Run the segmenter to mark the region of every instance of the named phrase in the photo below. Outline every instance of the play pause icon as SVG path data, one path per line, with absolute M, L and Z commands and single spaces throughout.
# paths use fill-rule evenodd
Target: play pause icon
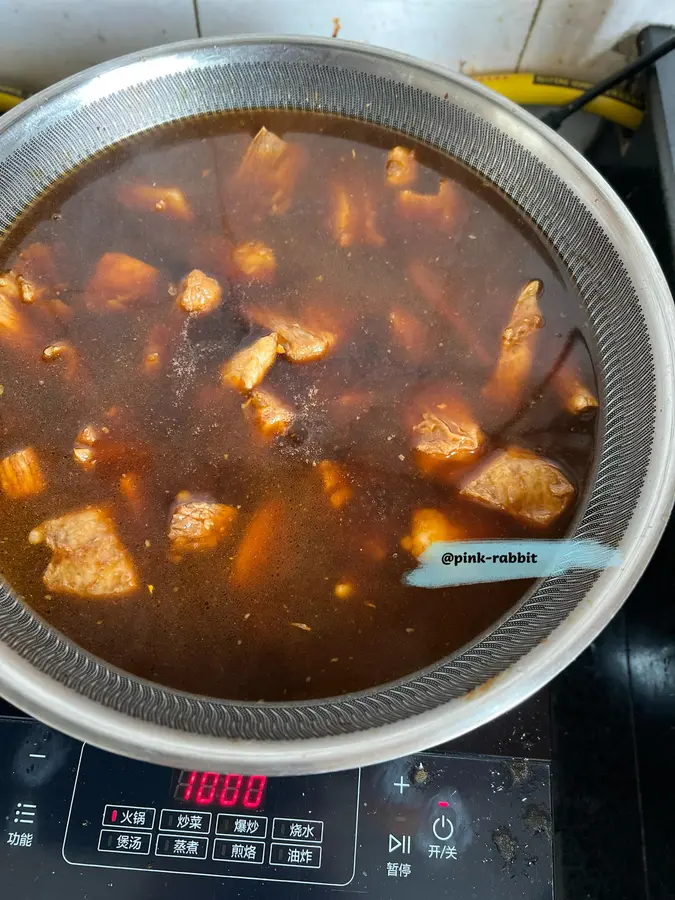
M 389 853 L 392 854 L 399 850 L 401 854 L 410 854 L 411 850 L 411 838 L 407 835 L 403 835 L 399 838 L 392 834 L 389 834 Z

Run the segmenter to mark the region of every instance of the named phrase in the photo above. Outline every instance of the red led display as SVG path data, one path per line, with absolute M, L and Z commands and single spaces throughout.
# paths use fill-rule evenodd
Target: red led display
M 180 771 L 174 791 L 174 799 L 183 802 L 203 806 L 214 806 L 254 810 L 263 808 L 267 784 L 267 777 L 262 775 L 245 776 L 241 774 L 191 771 Z

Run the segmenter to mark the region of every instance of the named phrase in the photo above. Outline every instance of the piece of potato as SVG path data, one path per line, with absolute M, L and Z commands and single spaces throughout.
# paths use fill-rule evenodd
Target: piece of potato
M 575 490 L 569 480 L 555 464 L 539 457 L 529 451 L 519 448 L 510 448 L 496 453 L 486 461 L 479 471 L 473 474 L 460 492 L 462 496 L 488 507 L 508 514 L 529 526 L 546 527 L 552 524 L 568 507 L 574 498 Z
M 87 285 L 85 291 L 89 304 L 94 307 L 106 306 L 112 309 L 124 310 L 129 303 L 136 302 L 152 296 L 156 290 L 159 279 L 159 271 L 140 260 L 122 253 L 104 253 L 99 260 Z
M 0 488 L 7 498 L 13 500 L 24 500 L 43 492 L 47 486 L 37 453 L 32 447 L 27 447 L 3 458 L 0 462 Z
M 242 393 L 247 393 L 260 384 L 276 359 L 278 350 L 278 339 L 276 334 L 271 334 L 257 340 L 252 344 L 240 350 L 229 360 L 225 363 L 221 370 L 221 380 L 224 385 L 229 384 Z
M 482 392 L 485 397 L 496 403 L 509 406 L 518 403 L 522 398 L 531 371 L 538 332 L 544 323 L 538 301 L 544 286 L 540 280 L 535 279 L 529 281 L 518 295 L 510 320 L 502 335 L 500 355 L 491 379 L 484 387 Z
M 194 218 L 194 214 L 183 192 L 175 187 L 161 187 L 150 184 L 137 183 L 124 185 L 117 191 L 117 199 L 124 206 L 129 209 L 140 212 L 156 212 L 167 218 L 190 223 Z

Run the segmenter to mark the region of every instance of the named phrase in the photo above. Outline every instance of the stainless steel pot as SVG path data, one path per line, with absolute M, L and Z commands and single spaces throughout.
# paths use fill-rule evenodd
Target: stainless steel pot
M 610 620 L 639 578 L 662 532 L 672 504 L 675 461 L 673 402 L 675 383 L 675 317 L 671 295 L 649 245 L 624 206 L 594 170 L 560 138 L 523 111 L 467 79 L 400 55 L 337 41 L 250 37 L 241 39 L 195 41 L 137 54 L 91 69 L 37 95 L 0 120 L 0 228 L 7 230 L 25 207 L 63 174 L 114 142 L 178 118 L 236 108 L 281 107 L 322 110 L 376 122 L 421 139 L 463 160 L 511 197 L 550 240 L 578 286 L 589 319 L 603 407 L 596 471 L 573 536 L 596 539 L 620 549 L 623 565 L 600 572 L 578 571 L 542 580 L 517 609 L 489 633 L 437 666 L 376 690 L 330 700 L 292 704 L 245 704 L 183 694 L 130 676 L 85 653 L 38 618 L 7 589 L 0 592 L 0 692 L 17 705 L 59 729 L 112 751 L 168 765 L 211 770 L 264 771 L 270 774 L 307 773 L 374 763 L 457 737 L 518 704 L 560 672 Z

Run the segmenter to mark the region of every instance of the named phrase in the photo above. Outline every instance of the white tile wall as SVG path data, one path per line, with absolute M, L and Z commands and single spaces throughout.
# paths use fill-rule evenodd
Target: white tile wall
M 594 78 L 621 66 L 625 57 L 611 48 L 649 22 L 675 25 L 675 0 L 424 0 L 422 0 L 196 0 L 203 36 L 243 33 L 291 33 L 330 36 L 335 16 L 340 18 L 340 37 L 385 46 L 464 71 L 520 70 Z M 193 0 L 0 0 L 0 81 L 28 88 L 41 87 L 89 65 L 141 48 L 193 37 L 197 35 Z
M 331 35 L 334 17 L 340 17 L 340 38 L 361 41 L 394 49 L 465 71 L 512 70 L 516 65 L 537 5 L 536 0 L 199 0 L 199 13 L 202 34 L 212 36 L 244 32 L 249 33 Z
M 614 71 L 626 62 L 626 57 L 612 49 L 628 36 L 635 35 L 647 24 L 675 25 L 675 0 L 544 0 L 535 22 L 521 61 L 521 70 L 596 80 Z
M 28 88 L 39 88 L 96 63 L 139 49 L 197 36 L 192 0 L 1 0 L 0 5 L 0 82 Z

